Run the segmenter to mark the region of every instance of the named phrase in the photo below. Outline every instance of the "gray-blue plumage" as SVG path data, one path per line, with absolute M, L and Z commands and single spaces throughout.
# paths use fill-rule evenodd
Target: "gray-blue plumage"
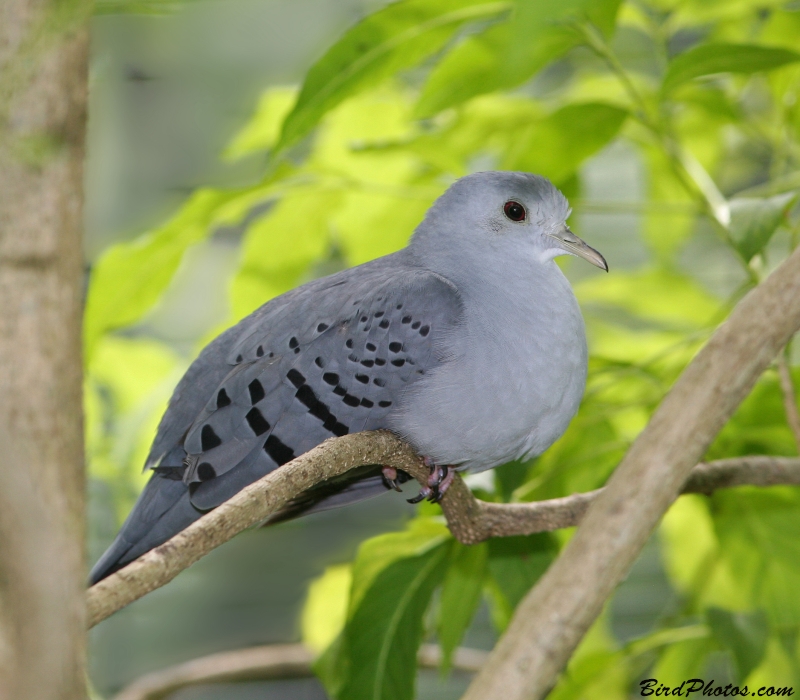
M 392 429 L 437 463 L 477 471 L 545 450 L 564 430 L 579 404 L 586 378 L 586 349 L 582 319 L 571 289 L 552 258 L 567 253 L 580 255 L 599 265 L 600 256 L 571 233 L 564 223 L 569 212 L 566 200 L 546 179 L 522 173 L 479 173 L 458 181 L 432 207 L 405 250 L 307 284 L 271 301 L 214 340 L 200 354 L 176 388 L 145 465 L 155 472 L 113 544 L 91 571 L 93 583 L 161 543 L 257 479 L 332 436 L 382 428 Z M 319 488 L 287 509 L 288 516 L 358 500 L 387 490 L 378 471 L 365 470 Z M 525 217 L 518 221 L 512 203 L 522 207 Z

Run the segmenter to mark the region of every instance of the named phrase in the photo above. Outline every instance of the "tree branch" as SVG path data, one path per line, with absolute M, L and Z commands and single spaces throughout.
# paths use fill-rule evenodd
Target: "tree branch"
M 551 690 L 578 644 L 617 585 L 623 579 L 658 521 L 680 492 L 694 466 L 758 378 L 800 326 L 800 248 L 757 287 L 747 294 L 682 374 L 586 513 L 580 528 L 551 567 L 517 607 L 509 627 L 465 695 L 464 700 L 539 700 Z
M 126 605 L 172 580 L 178 573 L 243 530 L 261 523 L 309 487 L 356 467 L 368 464 L 386 464 L 405 471 L 423 482 L 429 473 L 410 446 L 387 431 L 355 434 L 329 440 L 256 482 L 167 542 L 91 588 L 88 593 L 89 625 L 93 626 Z M 441 503 L 451 532 L 463 543 L 472 544 L 494 537 L 529 534 L 575 526 L 603 489 L 540 502 L 508 504 L 479 502 L 460 478 L 456 478 Z M 800 459 L 772 457 L 745 457 L 697 465 L 683 492 L 709 493 L 717 489 L 747 484 L 762 486 L 781 484 L 800 484 Z
M 525 535 L 578 525 L 591 504 L 597 499 L 604 489 L 538 502 L 509 504 L 484 502 L 477 499 L 463 486 L 469 497 L 459 492 L 457 502 L 446 497 L 442 504 L 451 530 L 457 539 L 466 544 L 472 544 L 494 537 Z M 697 464 L 680 493 L 700 493 L 709 494 L 719 489 L 745 485 L 766 486 L 785 484 L 800 485 L 800 458 L 751 456 Z
M 261 681 L 314 677 L 312 666 L 315 657 L 311 651 L 301 644 L 267 645 L 214 654 L 199 658 L 142 676 L 126 687 L 115 696 L 113 700 L 163 700 L 176 691 L 191 686 L 218 683 Z M 454 653 L 452 667 L 467 672 L 477 672 L 489 656 L 485 651 L 459 647 Z M 441 651 L 438 645 L 423 644 L 418 653 L 418 665 L 427 668 L 438 668 L 441 662 Z

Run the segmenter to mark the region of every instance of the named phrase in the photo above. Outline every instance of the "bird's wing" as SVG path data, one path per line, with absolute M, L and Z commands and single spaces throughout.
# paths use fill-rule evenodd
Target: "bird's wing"
M 460 317 L 460 302 L 456 290 L 444 279 L 428 271 L 404 269 L 391 276 L 368 281 L 345 279 L 322 292 L 336 298 L 334 302 L 306 300 L 283 313 L 290 323 L 281 323 L 279 331 L 266 317 L 255 324 L 230 347 L 227 360 L 231 370 L 218 385 L 190 427 L 183 444 L 187 454 L 184 482 L 191 487 L 193 505 L 201 510 L 215 507 L 246 485 L 331 437 L 387 426 L 387 417 L 400 399 L 405 387 L 441 361 L 445 336 Z
M 91 578 L 95 581 L 177 533 L 205 511 L 215 507 L 252 482 L 332 436 L 386 427 L 388 416 L 402 396 L 404 388 L 444 360 L 447 336 L 461 320 L 461 299 L 452 283 L 429 271 L 392 262 L 392 256 L 303 286 L 265 305 L 211 343 L 194 362 L 177 388 L 159 428 L 148 462 L 155 473 L 109 551 L 96 566 Z M 343 502 L 365 498 L 376 490 L 342 484 L 294 508 L 296 512 L 320 508 L 320 501 Z M 382 488 L 374 478 L 371 485 Z

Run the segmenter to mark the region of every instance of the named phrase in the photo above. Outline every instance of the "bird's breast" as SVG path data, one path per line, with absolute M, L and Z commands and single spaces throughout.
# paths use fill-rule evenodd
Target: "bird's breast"
M 556 284 L 528 295 L 501 290 L 493 297 L 482 294 L 480 305 L 471 305 L 466 299 L 464 323 L 457 328 L 449 340 L 445 361 L 410 387 L 396 416 L 394 428 L 409 439 L 419 451 L 441 464 L 457 464 L 470 471 L 487 469 L 517 458 L 539 455 L 564 432 L 578 408 L 585 386 L 587 367 L 587 354 L 584 325 L 577 302 L 566 280 L 558 273 Z

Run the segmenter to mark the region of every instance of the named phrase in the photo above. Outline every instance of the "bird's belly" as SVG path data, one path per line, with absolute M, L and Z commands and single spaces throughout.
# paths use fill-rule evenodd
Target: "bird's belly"
M 455 464 L 466 470 L 479 471 L 516 459 L 538 455 L 550 446 L 565 430 L 577 410 L 585 387 L 587 364 L 587 354 L 582 319 L 578 318 L 576 322 L 547 337 L 539 337 L 524 345 L 512 342 L 490 348 L 492 354 L 470 354 L 443 364 L 410 389 L 392 427 L 409 440 L 419 452 L 442 464 Z

